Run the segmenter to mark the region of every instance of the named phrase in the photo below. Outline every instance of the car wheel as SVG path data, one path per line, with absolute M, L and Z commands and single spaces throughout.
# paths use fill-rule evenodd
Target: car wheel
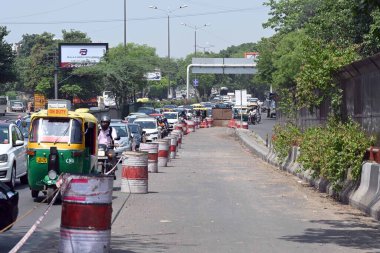
M 23 184 L 28 184 L 28 176 L 26 173 L 24 176 L 20 177 L 20 182 Z
M 7 183 L 10 188 L 13 189 L 14 189 L 14 188 L 16 184 L 16 168 L 15 164 L 13 164 L 11 174 L 11 178 L 9 182 Z

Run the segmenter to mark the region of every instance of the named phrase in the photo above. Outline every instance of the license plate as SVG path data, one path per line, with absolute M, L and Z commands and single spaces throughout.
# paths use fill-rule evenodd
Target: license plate
M 45 157 L 37 157 L 36 159 L 37 163 L 47 163 L 47 158 Z

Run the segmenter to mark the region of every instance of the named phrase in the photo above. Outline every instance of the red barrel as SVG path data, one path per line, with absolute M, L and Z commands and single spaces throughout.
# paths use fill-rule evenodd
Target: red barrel
M 195 132 L 195 122 L 192 120 L 188 120 L 187 123 L 187 133 L 194 132 Z
M 123 152 L 123 156 L 126 156 L 122 163 L 121 189 L 121 192 L 134 193 L 148 193 L 148 153 L 140 151 L 136 152 L 131 151 L 129 152 Z
M 243 122 L 242 125 L 243 130 L 244 129 L 248 129 L 248 123 L 247 122 Z M 239 127 L 240 127 L 240 126 L 239 125 Z
M 148 171 L 150 172 L 157 173 L 158 171 L 158 143 L 141 143 L 140 146 L 140 151 L 143 151 L 148 152 Z
M 170 140 L 170 149 L 169 147 L 170 153 L 170 158 L 173 159 L 176 157 L 177 141 L 177 137 L 174 135 L 170 135 L 166 137 L 164 137 Z
M 212 127 L 213 125 L 213 119 L 211 118 L 206 118 L 208 126 L 208 127 Z
M 181 148 L 183 138 L 183 134 L 181 130 L 174 130 L 173 129 L 172 134 L 176 134 L 178 138 L 177 143 L 177 147 L 180 148 Z
M 64 181 L 62 188 L 62 206 L 60 236 L 60 242 L 58 251 L 63 253 L 70 252 L 92 253 L 93 252 L 110 252 L 111 230 L 112 206 L 113 176 L 97 175 L 68 175 Z
M 169 144 L 169 140 L 167 139 L 161 139 L 159 140 L 158 140 L 154 143 L 158 143 L 158 166 L 166 167 L 168 162 L 169 153 L 169 149 L 170 145 Z

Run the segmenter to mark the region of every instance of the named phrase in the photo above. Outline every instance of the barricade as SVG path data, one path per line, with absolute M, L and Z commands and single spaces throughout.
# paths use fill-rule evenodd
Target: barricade
M 235 119 L 231 119 L 228 124 L 228 127 L 231 128 L 235 128 L 236 127 L 236 123 Z
M 170 145 L 169 144 L 169 140 L 167 139 L 161 139 L 159 140 L 158 140 L 154 143 L 158 143 L 158 166 L 165 167 L 167 166 L 169 154 L 169 149 Z
M 213 119 L 211 118 L 206 118 L 208 126 L 208 127 L 212 127 L 213 125 Z
M 153 142 L 151 143 L 141 143 L 140 146 L 140 151 L 143 151 L 148 152 L 148 172 L 157 173 L 158 171 L 158 143 L 153 143 Z
M 87 175 L 69 175 L 65 181 L 69 183 L 62 191 L 62 210 L 61 217 L 60 240 L 58 252 L 62 253 L 75 252 L 87 253 L 110 252 L 112 207 L 113 176 Z
M 182 133 L 184 124 L 182 123 L 177 123 L 176 125 L 175 123 L 174 130 L 180 130 Z
M 200 128 L 207 128 L 208 126 L 207 121 L 202 121 L 200 124 Z
M 172 134 L 176 134 L 178 138 L 177 139 L 177 147 L 180 148 L 181 148 L 181 147 L 183 140 L 183 134 L 181 130 L 174 130 L 173 129 Z M 178 149 L 177 150 L 178 152 Z
M 243 130 L 244 129 L 248 129 L 248 122 L 244 122 L 243 120 L 242 125 Z M 240 125 L 239 126 L 240 128 Z
M 176 157 L 177 141 L 177 137 L 174 135 L 170 135 L 165 138 L 170 139 L 170 149 L 169 147 L 170 153 L 170 158 L 173 159 Z
M 187 133 L 194 132 L 195 132 L 195 121 L 192 120 L 188 120 L 187 123 Z
M 140 151 L 138 152 L 134 152 L 128 151 L 130 152 L 123 152 L 124 159 L 122 163 L 121 191 L 121 192 L 134 193 L 148 193 L 148 153 Z

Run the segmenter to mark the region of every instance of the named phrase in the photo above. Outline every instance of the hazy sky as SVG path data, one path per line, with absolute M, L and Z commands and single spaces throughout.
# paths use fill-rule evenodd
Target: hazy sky
M 139 44 L 144 44 L 156 48 L 158 56 L 167 56 L 168 50 L 167 31 L 167 13 L 170 12 L 170 24 L 171 58 L 177 58 L 184 57 L 194 51 L 194 42 L 195 38 L 194 29 L 189 27 L 203 27 L 197 31 L 197 51 L 207 50 L 217 52 L 230 46 L 250 42 L 257 42 L 263 37 L 270 37 L 273 33 L 272 29 L 262 29 L 262 23 L 268 19 L 269 8 L 263 5 L 264 0 L 127 0 L 127 42 L 133 42 Z M 55 34 L 60 39 L 62 29 L 68 30 L 73 29 L 85 32 L 92 38 L 93 42 L 108 42 L 111 47 L 124 42 L 124 14 L 123 10 L 124 0 L 103 1 L 99 0 L 68 0 L 64 1 L 46 0 L 14 0 L 10 1 L 2 1 L 0 11 L 0 26 L 6 26 L 11 33 L 6 37 L 6 41 L 13 43 L 20 41 L 23 34 L 41 33 L 45 31 Z M 150 9 L 149 6 L 156 6 L 160 9 Z M 185 4 L 189 7 L 179 9 Z M 180 25 L 184 23 L 190 26 Z

